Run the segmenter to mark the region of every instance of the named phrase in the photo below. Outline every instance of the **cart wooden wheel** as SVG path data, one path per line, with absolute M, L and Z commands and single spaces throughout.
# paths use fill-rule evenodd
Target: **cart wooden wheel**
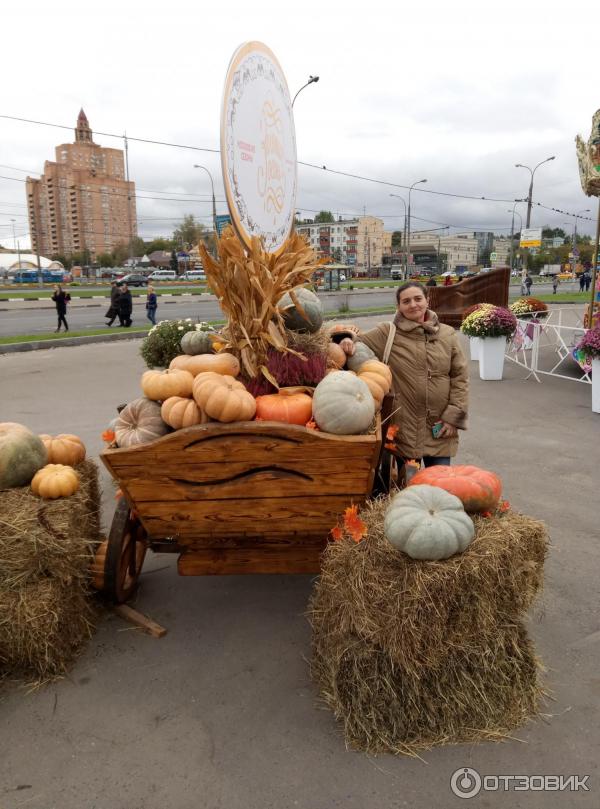
M 146 533 L 139 519 L 131 513 L 130 505 L 121 497 L 116 508 L 108 539 L 104 570 L 104 581 L 102 591 L 106 598 L 117 604 L 121 604 L 127 601 L 135 591 L 142 568 L 147 548 L 147 538 Z

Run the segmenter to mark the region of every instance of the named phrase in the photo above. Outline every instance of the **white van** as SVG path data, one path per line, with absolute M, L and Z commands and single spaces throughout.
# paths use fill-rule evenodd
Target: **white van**
M 183 273 L 180 280 L 189 281 L 206 281 L 206 276 L 203 269 L 196 269 L 192 270 L 189 270 Z
M 148 276 L 148 280 L 156 282 L 159 281 L 172 281 L 177 279 L 177 274 L 172 270 L 160 269 L 155 271 Z

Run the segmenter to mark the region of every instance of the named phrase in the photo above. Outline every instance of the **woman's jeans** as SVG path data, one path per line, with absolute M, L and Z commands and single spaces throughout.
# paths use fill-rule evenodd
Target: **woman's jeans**
M 156 325 L 155 314 L 156 316 L 156 308 L 147 308 L 147 317 L 151 322 L 154 325 Z
M 451 464 L 451 458 L 448 456 L 427 456 L 422 458 L 423 463 L 426 468 L 439 465 L 450 466 Z

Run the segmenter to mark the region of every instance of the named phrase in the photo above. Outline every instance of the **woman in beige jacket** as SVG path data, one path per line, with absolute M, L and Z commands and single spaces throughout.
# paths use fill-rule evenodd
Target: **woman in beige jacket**
M 396 293 L 397 311 L 393 322 L 396 328 L 388 362 L 393 377 L 394 413 L 389 422 L 398 426 L 394 440 L 399 459 L 423 459 L 424 466 L 449 465 L 458 448 L 458 430 L 466 429 L 468 404 L 468 365 L 460 346 L 457 334 L 453 328 L 439 322 L 436 314 L 428 309 L 427 289 L 418 282 L 408 282 L 399 286 Z M 379 359 L 383 359 L 392 323 L 381 323 L 375 328 L 354 338 L 369 347 Z M 354 340 L 346 338 L 339 343 L 350 357 L 355 351 Z

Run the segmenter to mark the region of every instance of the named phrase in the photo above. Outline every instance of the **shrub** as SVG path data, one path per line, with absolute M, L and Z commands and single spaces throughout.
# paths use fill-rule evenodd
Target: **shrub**
M 207 331 L 211 330 L 210 324 L 204 322 L 194 323 L 190 317 L 186 319 L 171 321 L 167 320 L 161 321 L 150 329 L 148 335 L 143 341 L 140 351 L 142 357 L 149 368 L 162 367 L 168 367 L 171 360 L 182 353 L 181 344 L 181 339 L 185 333 L 196 330 Z

